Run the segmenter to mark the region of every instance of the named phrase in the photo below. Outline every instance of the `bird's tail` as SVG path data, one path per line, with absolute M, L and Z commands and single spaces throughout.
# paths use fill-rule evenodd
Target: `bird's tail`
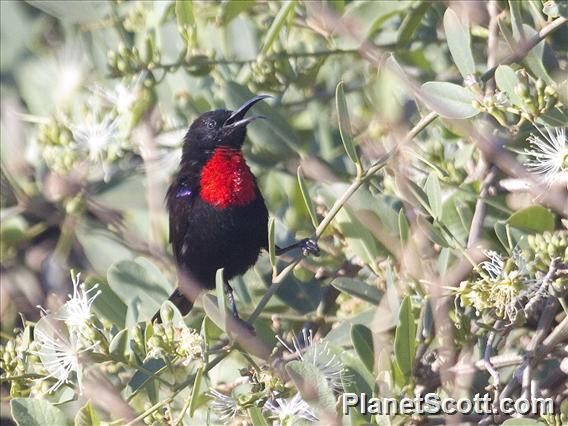
M 177 307 L 181 314 L 183 316 L 187 315 L 193 306 L 193 302 L 186 298 L 177 287 L 170 296 L 168 300 L 170 301 Z M 159 323 L 163 322 L 160 316 L 160 310 L 152 317 L 152 322 L 156 321 Z

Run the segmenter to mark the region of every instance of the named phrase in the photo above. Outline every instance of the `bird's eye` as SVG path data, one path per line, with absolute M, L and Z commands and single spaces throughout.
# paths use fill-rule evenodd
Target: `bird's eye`
M 210 128 L 214 128 L 216 126 L 216 122 L 212 120 L 209 120 L 207 123 L 207 127 Z

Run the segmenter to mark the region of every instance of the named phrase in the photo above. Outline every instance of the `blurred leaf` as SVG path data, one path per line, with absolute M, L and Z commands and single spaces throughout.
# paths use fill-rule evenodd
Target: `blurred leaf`
M 365 301 L 378 306 L 383 294 L 377 287 L 369 285 L 362 281 L 346 277 L 339 277 L 330 282 L 334 287 L 343 292 L 352 296 L 357 297 Z
M 419 227 L 423 229 L 427 236 L 435 243 L 443 247 L 450 247 L 450 246 L 446 238 L 439 228 L 433 225 L 426 220 L 420 220 L 417 222 Z
M 204 294 L 202 300 L 202 304 L 205 312 L 207 316 L 216 327 L 222 331 L 226 331 L 225 315 L 220 313 L 218 306 L 217 298 L 210 294 Z
M 502 424 L 504 426 L 544 426 L 548 424 L 546 422 L 540 421 L 536 419 L 516 418 L 506 419 Z
M 368 396 L 372 395 L 375 387 L 375 380 L 373 374 L 368 371 L 361 359 L 350 351 L 342 351 L 339 356 L 344 365 L 345 369 L 342 376 L 343 389 L 345 393 L 354 393 L 359 395 L 364 394 Z M 349 417 L 352 425 L 371 424 L 371 416 L 368 412 L 364 415 L 361 414 L 360 406 L 349 407 Z
M 61 2 L 49 0 L 29 0 L 25 2 L 37 8 L 50 15 L 67 22 L 72 23 L 93 22 L 101 19 L 110 14 L 110 3 L 102 2 Z
M 221 13 L 220 17 L 221 25 L 225 26 L 228 24 L 236 17 L 240 14 L 250 9 L 255 5 L 256 1 L 254 0 L 226 0 L 221 5 Z
M 396 329 L 395 335 L 394 346 L 395 357 L 399 368 L 407 380 L 412 376 L 414 367 L 414 360 L 416 349 L 416 325 L 415 325 L 410 296 L 406 296 L 402 302 L 399 313 L 399 324 Z
M 247 409 L 247 411 L 249 415 L 253 426 L 268 426 L 268 424 L 260 408 L 255 406 L 252 406 Z
M 57 425 L 67 425 L 67 420 L 65 414 L 58 408 L 54 406 L 44 399 L 34 398 L 15 398 L 10 401 L 11 413 L 13 418 L 19 426 L 34 426 Z
M 127 348 L 129 336 L 128 335 L 128 329 L 122 329 L 113 337 L 109 345 L 109 354 L 113 357 L 119 360 L 125 360 L 125 356 Z
M 313 225 L 316 229 L 318 226 L 318 222 L 317 217 L 316 210 L 311 198 L 300 166 L 299 166 L 297 170 L 297 176 L 300 189 L 305 204 Z
M 352 2 L 346 5 L 345 9 L 344 18 L 347 21 L 357 22 L 357 31 L 360 36 L 366 38 L 379 29 L 390 18 L 400 13 L 408 11 L 412 6 L 413 2 L 404 0 L 398 1 L 361 0 Z M 360 42 L 351 37 L 347 37 L 339 40 L 339 46 L 345 49 L 358 47 Z
M 226 303 L 225 284 L 223 274 L 224 274 L 223 269 L 218 269 L 216 272 L 216 280 L 215 278 L 216 288 L 217 306 L 220 314 L 222 323 L 225 324 L 226 322 Z
M 90 399 L 77 413 L 74 420 L 74 426 L 96 426 L 100 425 L 100 421 L 95 411 L 92 406 Z
M 431 211 L 430 203 L 427 195 L 421 187 L 412 181 L 408 181 L 408 188 L 409 190 L 415 198 L 417 203 L 421 205 L 427 213 L 434 215 Z
M 408 235 L 409 225 L 407 220 L 403 209 L 400 209 L 398 217 L 398 224 L 399 234 L 401 242 L 405 242 L 408 238 Z
M 352 139 L 350 120 L 343 87 L 343 83 L 341 80 L 336 87 L 336 106 L 338 115 L 340 135 L 346 152 L 352 162 L 359 164 L 360 161 Z
M 519 95 L 515 92 L 515 88 L 520 82 L 518 78 L 512 68 L 506 65 L 499 65 L 495 72 L 495 79 L 497 87 L 503 92 L 507 95 L 511 103 L 516 106 L 520 106 L 524 104 L 523 103 Z
M 89 262 L 98 273 L 105 273 L 111 265 L 118 260 L 129 259 L 133 258 L 132 252 L 127 248 L 114 236 L 109 232 L 101 229 L 96 225 L 90 221 L 86 221 L 77 227 L 76 236 L 84 251 Z
M 457 14 L 452 9 L 448 7 L 444 14 L 443 23 L 449 50 L 456 65 L 464 79 L 469 75 L 475 75 L 475 64 L 470 46 L 470 38 L 469 29 L 463 26 Z
M 425 187 L 427 195 L 430 208 L 434 218 L 440 221 L 442 214 L 442 201 L 441 190 L 438 178 L 434 172 L 431 172 L 426 180 Z
M 289 1 L 283 2 L 280 10 L 274 19 L 271 25 L 266 34 L 262 48 L 260 54 L 262 55 L 266 55 L 277 38 L 289 14 L 293 12 L 296 5 L 296 0 L 291 0 Z
M 122 300 L 111 288 L 107 282 L 93 279 L 86 280 L 88 290 L 96 284 L 100 293 L 94 301 L 93 305 L 95 312 L 105 318 L 113 324 L 120 328 L 124 328 L 127 310 L 127 306 Z
M 175 0 L 175 9 L 176 19 L 178 27 L 182 28 L 191 26 L 195 24 L 195 19 L 193 9 L 193 0 Z
M 135 261 L 127 260 L 119 261 L 113 264 L 109 269 L 107 273 L 107 279 L 110 287 L 128 306 L 135 297 L 139 297 L 140 301 L 140 312 L 146 319 L 150 319 L 160 308 L 163 301 L 168 299 L 169 294 L 173 288 L 157 268 L 150 262 L 146 259 L 138 257 Z
M 413 5 L 410 11 L 405 17 L 398 31 L 397 44 L 399 48 L 408 45 L 411 39 L 421 22 L 423 17 L 432 4 L 428 1 L 419 1 Z
M 202 380 L 204 376 L 204 371 L 205 367 L 203 364 L 197 371 L 195 377 L 192 390 L 191 397 L 189 405 L 189 417 L 192 418 L 194 414 L 198 404 L 199 399 Z
M 431 81 L 423 84 L 421 92 L 422 92 L 421 99 L 426 105 L 443 117 L 458 119 L 465 119 L 477 115 L 480 111 L 473 107 L 474 95 L 468 90 L 458 85 L 452 83 Z
M 128 383 L 124 391 L 124 397 L 127 398 L 135 392 L 142 386 L 146 385 L 149 380 L 152 380 L 152 376 L 145 372 L 156 374 L 166 366 L 166 364 L 163 359 L 149 358 L 142 364 L 143 370 L 138 370 L 131 379 Z
M 534 205 L 518 211 L 512 214 L 507 221 L 507 223 L 513 226 L 535 232 L 540 233 L 547 231 L 553 231 L 555 227 L 555 215 L 548 209 L 539 205 Z
M 291 361 L 286 364 L 286 369 L 296 385 L 301 392 L 303 397 L 307 398 L 306 394 L 314 392 L 316 393 L 319 404 L 324 410 L 335 410 L 335 398 L 324 375 L 317 367 L 310 363 L 301 361 Z
M 319 280 L 310 280 L 309 282 L 301 283 L 296 280 L 293 274 L 289 274 L 280 285 L 276 292 L 276 296 L 287 305 L 302 314 L 306 314 L 317 309 L 321 298 L 321 292 Z M 261 258 L 255 267 L 256 271 L 262 276 L 262 282 L 266 287 L 270 286 L 272 273 L 269 263 Z M 284 265 L 279 265 L 280 269 Z
M 354 324 L 351 329 L 351 339 L 356 352 L 358 356 L 370 373 L 373 373 L 374 365 L 374 358 L 373 337 L 371 331 L 366 326 L 359 324 Z
M 259 102 L 254 106 L 254 110 L 259 114 L 268 117 L 268 120 L 258 120 L 254 123 L 248 126 L 247 133 L 253 144 L 253 153 L 261 158 L 274 161 L 292 157 L 297 153 L 302 152 L 297 136 L 287 120 L 275 109 L 265 102 Z M 224 86 L 224 98 L 227 108 L 234 110 L 250 99 L 254 96 L 249 89 L 232 81 L 228 81 Z
M 511 11 L 511 19 L 513 26 L 513 31 L 508 27 L 504 20 L 498 20 L 499 29 L 507 41 L 510 47 L 512 52 L 516 52 L 519 48 L 519 44 L 525 38 L 529 38 L 537 34 L 537 31 L 528 25 L 522 23 L 522 19 L 519 9 L 521 2 L 509 2 Z M 544 67 L 542 60 L 545 41 L 543 40 L 527 53 L 523 61 L 530 70 L 536 77 L 540 78 L 546 83 L 550 85 L 555 84 Z
M 273 268 L 276 266 L 275 241 L 275 221 L 274 217 L 269 218 L 268 229 L 268 244 L 270 264 L 271 264 Z

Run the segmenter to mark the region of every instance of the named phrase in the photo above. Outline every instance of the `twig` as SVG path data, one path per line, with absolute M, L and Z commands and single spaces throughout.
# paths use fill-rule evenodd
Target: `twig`
M 551 281 L 555 277 L 558 266 L 560 262 L 560 258 L 552 258 L 547 274 L 542 278 L 542 281 L 538 289 L 535 293 L 533 297 L 529 300 L 524 309 L 526 314 L 528 315 L 534 310 L 541 301 L 547 292 L 548 286 Z
M 408 133 L 402 142 L 401 142 L 392 150 L 371 166 L 365 173 L 357 176 L 353 182 L 339 199 L 337 199 L 328 213 L 318 226 L 315 232 L 315 239 L 319 238 L 323 233 L 327 227 L 356 191 L 370 178 L 382 169 L 385 165 L 398 151 L 399 147 L 410 141 L 439 116 L 435 112 L 430 112 L 419 121 Z M 300 262 L 299 258 L 285 267 L 273 280 L 271 285 L 249 318 L 250 323 L 254 322 L 266 305 L 272 296 L 278 289 L 284 279 L 294 268 Z
M 491 166 L 482 183 L 479 196 L 477 200 L 468 238 L 467 244 L 467 248 L 471 248 L 478 241 L 482 234 L 483 230 L 483 224 L 485 216 L 486 208 L 485 198 L 487 197 L 490 187 L 497 173 L 497 169 L 495 166 Z
M 567 18 L 563 17 L 558 17 L 540 30 L 537 34 L 528 39 L 523 43 L 519 44 L 517 51 L 509 55 L 500 61 L 499 62 L 500 65 L 506 65 L 520 61 L 537 45 L 550 34 L 567 22 Z M 492 78 L 498 66 L 494 66 L 487 71 L 481 76 L 481 80 L 485 82 Z

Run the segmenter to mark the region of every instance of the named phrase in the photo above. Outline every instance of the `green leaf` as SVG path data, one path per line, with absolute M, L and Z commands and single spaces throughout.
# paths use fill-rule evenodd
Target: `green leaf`
M 512 419 L 508 419 L 501 424 L 504 426 L 544 426 L 548 423 L 534 419 L 514 418 L 510 418 Z
M 317 394 L 318 405 L 322 407 L 323 411 L 335 409 L 335 398 L 328 384 L 327 380 L 323 374 L 317 367 L 310 363 L 302 361 L 291 361 L 286 364 L 286 369 L 299 390 L 301 391 L 303 397 L 306 398 L 305 392 L 316 392 Z
M 275 221 L 274 217 L 271 217 L 268 224 L 268 243 L 269 255 L 270 263 L 273 268 L 276 266 L 275 241 Z
M 435 219 L 440 220 L 442 215 L 443 206 L 442 203 L 441 190 L 439 181 L 435 173 L 431 172 L 426 181 L 425 186 L 429 204 L 432 214 Z
M 447 8 L 443 20 L 444 28 L 449 49 L 453 59 L 460 73 L 465 80 L 467 76 L 475 74 L 475 64 L 471 50 L 469 29 L 463 26 L 455 12 L 451 8 Z
M 523 43 L 523 39 L 527 39 L 537 34 L 536 30 L 528 25 L 522 23 L 522 18 L 520 8 L 521 2 L 510 1 L 509 3 L 511 12 L 512 32 L 504 20 L 498 20 L 499 29 L 507 41 L 512 51 L 516 52 L 519 48 L 519 43 Z M 544 67 L 542 59 L 544 50 L 545 41 L 543 40 L 527 53 L 523 61 L 530 70 L 534 74 L 546 83 L 550 85 L 556 84 Z
M 394 346 L 395 358 L 398 366 L 408 382 L 412 375 L 414 367 L 414 360 L 416 349 L 416 327 L 412 310 L 410 296 L 406 296 L 402 302 L 399 313 L 399 324 L 396 328 Z
M 125 260 L 114 263 L 109 269 L 107 273 L 107 279 L 109 284 L 112 289 L 129 307 L 134 298 L 138 297 L 140 301 L 138 308 L 141 314 L 148 319 L 152 317 L 161 307 L 162 301 L 167 300 L 170 293 L 173 287 L 162 274 L 156 266 L 146 259 L 138 257 L 135 261 Z
M 403 209 L 402 208 L 399 212 L 398 219 L 398 223 L 399 235 L 401 242 L 405 242 L 408 238 L 408 235 L 409 225 L 407 220 Z
M 96 426 L 100 425 L 100 421 L 89 400 L 77 413 L 74 420 L 74 426 Z
M 305 204 L 308 212 L 310 216 L 314 228 L 317 228 L 318 224 L 317 216 L 315 207 L 309 194 L 307 186 L 301 169 L 300 165 L 297 170 L 297 176 L 300 189 Z
M 217 304 L 218 308 L 223 324 L 225 324 L 226 318 L 226 307 L 225 288 L 225 284 L 223 274 L 223 268 L 217 270 L 216 275 L 216 288 Z
M 351 131 L 351 126 L 343 87 L 344 85 L 341 80 L 336 87 L 336 106 L 338 115 L 340 135 L 346 152 L 352 162 L 359 164 L 359 159 L 353 141 Z
M 409 44 L 413 35 L 419 26 L 421 22 L 423 17 L 428 10 L 432 4 L 428 1 L 420 1 L 412 7 L 411 11 L 407 14 L 402 23 L 398 31 L 397 42 L 399 48 L 403 47 Z
M 518 228 L 520 228 L 539 233 L 546 231 L 552 231 L 555 227 L 555 215 L 548 209 L 539 205 L 534 205 L 515 212 L 507 219 L 507 223 Z
M 44 399 L 34 398 L 15 398 L 10 401 L 11 413 L 13 418 L 19 426 L 34 426 L 57 425 L 67 425 L 67 420 L 65 414 L 58 408 L 54 406 Z
M 193 11 L 193 4 L 192 0 L 175 0 L 175 11 L 177 23 L 178 27 L 182 28 L 191 26 L 195 24 L 195 19 Z
M 198 401 L 200 393 L 200 389 L 202 381 L 204 374 L 205 367 L 203 364 L 197 371 L 195 377 L 189 405 L 189 418 L 193 417 L 193 415 L 198 405 Z
M 458 85 L 452 83 L 431 81 L 427 82 L 422 85 L 420 99 L 429 107 L 441 116 L 446 118 L 461 119 L 471 118 L 481 112 L 473 106 L 474 96 L 470 91 Z
M 375 359 L 374 358 L 373 337 L 371 331 L 366 326 L 359 324 L 354 324 L 351 329 L 351 339 L 356 352 L 363 363 L 370 373 L 373 373 Z
M 375 305 L 378 305 L 382 297 L 382 292 L 377 287 L 366 284 L 362 281 L 346 277 L 338 277 L 331 282 L 332 285 L 339 290 L 345 293 L 359 298 Z
M 400 13 L 406 13 L 413 4 L 411 1 L 386 1 L 364 0 L 350 2 L 345 8 L 344 19 L 351 22 L 357 22 L 357 32 L 363 37 L 367 38 L 380 29 L 384 23 L 394 16 Z M 338 40 L 341 48 L 345 49 L 356 48 L 360 45 L 360 41 L 353 37 L 346 37 Z
M 260 408 L 255 406 L 251 406 L 247 410 L 251 420 L 253 426 L 268 426 L 268 424 Z
M 256 1 L 254 0 L 230 0 L 224 1 L 221 5 L 221 11 L 220 20 L 223 26 L 225 26 L 228 24 L 236 17 L 240 14 L 250 9 L 255 5 Z
M 289 1 L 283 2 L 281 7 L 279 11 L 267 32 L 265 38 L 263 45 L 260 52 L 261 55 L 265 55 L 269 50 L 277 38 L 289 14 L 293 12 L 296 4 L 296 0 Z
M 255 114 L 266 116 L 270 120 L 258 120 L 247 127 L 247 134 L 251 141 L 253 154 L 257 157 L 272 161 L 281 160 L 295 156 L 303 149 L 294 130 L 290 125 L 288 121 L 277 109 L 272 107 L 266 102 L 260 102 L 254 105 Z M 241 106 L 245 102 L 251 99 L 254 95 L 248 88 L 233 81 L 229 81 L 225 83 L 223 90 L 223 98 L 226 104 L 226 108 L 234 110 Z
M 409 180 L 409 189 L 412 194 L 416 200 L 427 212 L 433 216 L 433 213 L 432 213 L 428 196 L 420 186 L 413 182 Z
M 104 317 L 119 328 L 125 327 L 125 322 L 127 311 L 127 306 L 119 296 L 114 292 L 106 281 L 91 279 L 87 279 L 86 284 L 88 289 L 92 288 L 96 283 L 98 286 L 97 291 L 101 292 L 93 302 L 93 307 L 95 312 L 102 317 Z
M 495 72 L 495 78 L 496 84 L 499 89 L 506 94 L 510 101 L 514 105 L 519 106 L 524 105 L 519 95 L 515 92 L 515 88 L 520 82 L 517 76 L 512 68 L 506 65 L 499 65 Z
M 126 358 L 125 356 L 127 348 L 128 342 L 128 329 L 123 329 L 118 332 L 112 339 L 109 345 L 109 351 L 110 355 L 120 360 L 125 360 Z
M 142 366 L 144 370 L 138 370 L 132 377 L 124 391 L 126 399 L 135 392 L 141 387 L 148 383 L 149 380 L 152 380 L 152 375 L 148 374 L 149 373 L 156 374 L 166 366 L 164 359 L 150 358 L 144 362 Z

